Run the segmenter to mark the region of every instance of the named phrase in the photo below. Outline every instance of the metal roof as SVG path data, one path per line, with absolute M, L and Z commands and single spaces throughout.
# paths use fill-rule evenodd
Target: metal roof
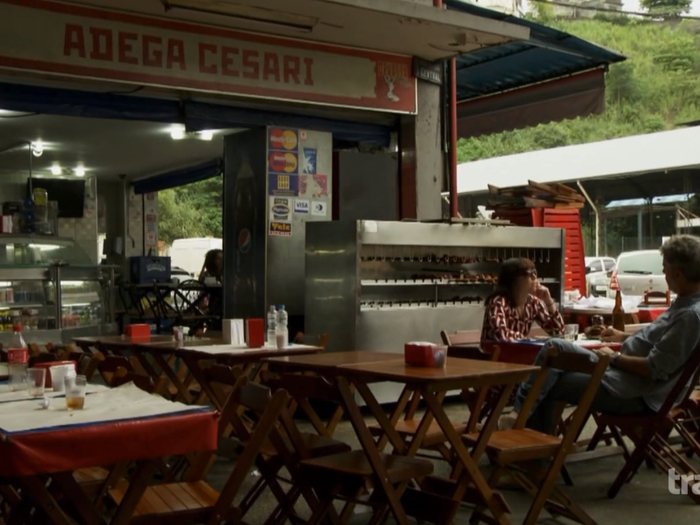
M 657 176 L 666 172 L 691 168 L 700 168 L 700 126 L 621 138 L 604 141 L 529 152 L 464 163 L 458 166 L 458 194 L 488 192 L 487 183 L 500 187 L 523 186 L 530 180 L 543 183 L 584 181 L 594 179 L 607 179 L 646 174 L 668 185 L 668 178 Z
M 516 41 L 467 53 L 457 58 L 457 82 L 458 100 L 462 101 L 493 94 L 601 67 L 626 60 L 625 56 L 592 43 L 570 34 L 538 23 L 481 7 L 458 0 L 444 0 L 444 4 L 450 9 L 529 28 L 531 37 L 526 41 Z

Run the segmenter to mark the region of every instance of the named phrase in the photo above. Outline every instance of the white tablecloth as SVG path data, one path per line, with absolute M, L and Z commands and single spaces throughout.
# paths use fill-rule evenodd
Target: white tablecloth
M 27 389 L 16 391 L 10 391 L 9 386 L 10 385 L 4 384 L 0 386 L 0 404 L 8 402 L 11 402 L 27 400 L 35 400 L 40 401 L 41 398 L 36 398 L 29 395 Z M 106 390 L 109 388 L 100 384 L 88 384 L 85 392 L 89 395 Z M 59 396 L 64 396 L 65 392 L 54 392 L 53 389 L 45 389 L 45 397 L 52 398 Z
M 138 388 L 132 382 L 113 389 L 96 389 L 95 393 L 86 396 L 84 410 L 66 410 L 64 397 L 50 398 L 50 409 L 42 409 L 38 400 L 34 399 L 0 404 L 0 432 L 9 433 L 31 431 L 60 427 L 85 425 L 189 412 L 200 410 L 208 410 L 204 407 L 193 407 L 179 403 L 169 401 L 158 395 L 151 395 Z

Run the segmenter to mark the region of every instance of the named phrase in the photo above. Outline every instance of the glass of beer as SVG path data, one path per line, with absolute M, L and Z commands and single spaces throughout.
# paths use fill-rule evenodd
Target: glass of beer
M 84 408 L 84 404 L 86 392 L 86 385 L 87 383 L 85 375 L 78 375 L 74 377 L 66 377 L 65 382 L 65 392 L 66 406 L 68 410 L 81 410 Z

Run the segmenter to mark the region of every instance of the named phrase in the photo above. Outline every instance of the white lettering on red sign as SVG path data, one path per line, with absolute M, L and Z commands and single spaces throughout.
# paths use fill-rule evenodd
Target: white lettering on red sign
M 186 71 L 194 66 L 199 73 L 287 84 L 313 86 L 313 58 L 272 52 L 261 52 L 255 49 L 203 43 L 198 44 L 198 64 L 187 64 L 184 40 L 174 38 L 166 38 L 133 32 L 115 31 L 105 28 L 72 24 L 66 24 L 64 32 L 64 56 L 149 67 L 161 69 Z

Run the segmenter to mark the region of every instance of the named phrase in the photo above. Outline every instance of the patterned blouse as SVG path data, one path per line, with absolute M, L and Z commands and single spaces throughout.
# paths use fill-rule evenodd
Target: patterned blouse
M 481 341 L 512 341 L 526 339 L 531 329 L 533 322 L 537 322 L 550 336 L 556 331 L 562 333 L 564 329 L 564 322 L 561 314 L 557 311 L 553 314 L 549 313 L 545 304 L 535 296 L 529 295 L 521 319 L 515 307 L 511 305 L 507 297 L 497 296 L 487 305 L 484 316 Z

